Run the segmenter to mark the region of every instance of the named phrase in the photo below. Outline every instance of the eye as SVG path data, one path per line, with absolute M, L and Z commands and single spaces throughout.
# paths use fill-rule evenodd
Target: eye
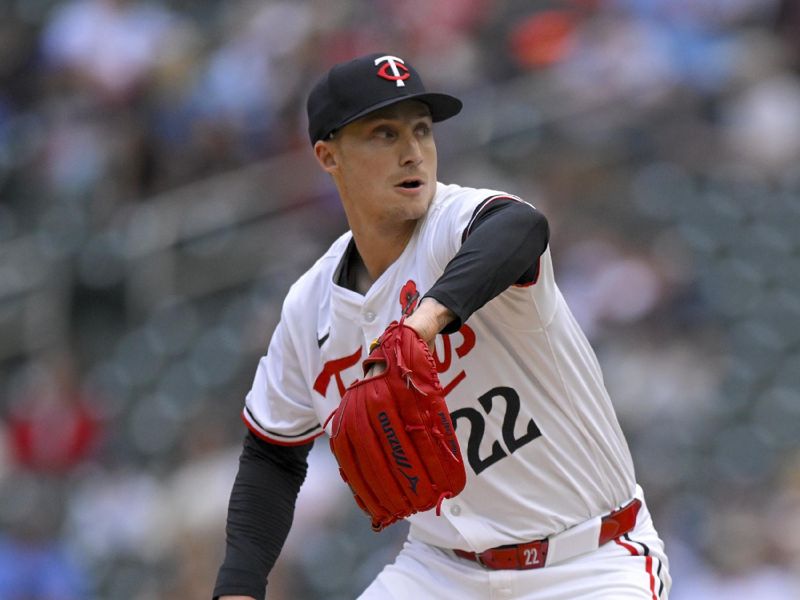
M 415 128 L 417 135 L 426 136 L 431 133 L 431 126 L 427 123 L 421 123 Z
M 396 138 L 396 133 L 391 127 L 385 126 L 380 126 L 373 131 L 373 135 L 379 139 L 390 140 Z

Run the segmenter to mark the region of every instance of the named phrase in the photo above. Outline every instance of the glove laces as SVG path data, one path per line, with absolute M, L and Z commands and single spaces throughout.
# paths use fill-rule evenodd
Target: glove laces
M 435 512 L 436 516 L 441 516 L 441 506 L 444 500 L 454 497 L 451 492 L 447 491 L 440 494 L 436 506 L 436 510 Z

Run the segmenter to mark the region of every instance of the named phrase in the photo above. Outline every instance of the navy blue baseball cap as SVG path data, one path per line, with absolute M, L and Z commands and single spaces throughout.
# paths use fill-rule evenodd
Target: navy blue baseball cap
M 307 109 L 309 124 L 309 134 L 312 145 L 317 141 L 327 138 L 331 133 L 345 125 L 376 110 L 404 100 L 415 99 L 424 103 L 429 107 L 433 122 L 442 121 L 458 114 L 463 102 L 451 95 L 427 91 L 418 73 L 410 64 L 399 57 L 382 53 L 374 53 L 333 66 L 313 87 L 307 100 Z

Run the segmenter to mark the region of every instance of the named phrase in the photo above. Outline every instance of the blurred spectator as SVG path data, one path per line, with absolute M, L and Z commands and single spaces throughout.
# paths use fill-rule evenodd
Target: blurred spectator
M 641 320 L 655 309 L 664 296 L 666 283 L 662 280 L 653 263 L 648 257 L 618 247 L 612 240 L 595 237 L 586 239 L 569 247 L 562 261 L 560 283 L 561 289 L 570 302 L 573 312 L 590 339 L 597 334 L 599 328 L 604 325 L 616 326 Z
M 478 63 L 479 56 L 472 37 L 489 13 L 491 2 L 484 0 L 444 0 L 437 2 L 428 2 L 424 0 L 382 0 L 378 5 L 377 14 L 378 26 L 385 31 L 394 31 L 397 38 L 387 50 L 400 43 L 417 63 L 424 65 L 424 78 L 432 85 L 445 85 L 451 89 L 466 88 L 475 84 L 480 74 Z
M 703 564 L 708 559 L 676 544 L 675 557 L 684 575 L 670 593 L 671 600 L 681 600 L 707 598 L 722 598 L 734 600 L 744 600 L 755 597 L 773 600 L 795 600 L 800 592 L 800 578 L 794 573 L 773 562 L 774 558 L 771 554 L 764 515 L 741 509 L 737 511 L 724 509 L 712 516 L 707 554 L 712 564 Z
M 53 68 L 66 70 L 75 79 L 78 86 L 85 83 L 89 92 L 111 102 L 128 100 L 143 86 L 159 59 L 176 24 L 175 17 L 159 3 L 145 3 L 134 0 L 73 0 L 58 7 L 53 13 L 43 32 L 43 51 L 45 57 Z
M 212 137 L 223 144 L 221 151 L 231 153 L 241 161 L 252 160 L 278 144 L 285 150 L 284 129 L 280 121 L 283 108 L 300 83 L 294 63 L 312 29 L 313 23 L 311 8 L 308 2 L 277 1 L 268 3 L 232 3 L 227 6 L 223 19 L 225 26 L 225 37 L 223 43 L 211 52 L 200 76 L 191 101 L 197 114 L 195 125 L 198 141 L 202 143 Z
M 5 480 L 0 487 L 0 513 L 3 528 L 0 537 L 0 596 L 5 600 L 86 600 L 92 597 L 87 574 L 71 554 L 60 538 L 60 527 L 63 516 L 64 489 L 58 482 L 50 479 L 36 479 L 29 475 L 16 475 Z
M 763 79 L 730 100 L 723 112 L 723 135 L 736 157 L 758 166 L 771 173 L 779 173 L 784 169 L 797 164 L 800 159 L 800 77 L 786 73 Z
M 578 15 L 566 10 L 550 10 L 533 13 L 514 26 L 509 34 L 510 50 L 514 58 L 522 68 L 537 68 L 549 66 L 565 59 L 572 52 L 575 41 L 574 37 L 577 26 Z
M 59 358 L 51 362 L 45 362 L 31 366 L 22 389 L 12 401 L 9 413 L 6 419 L 7 437 L 11 447 L 11 455 L 20 467 L 34 471 L 53 472 L 67 472 L 89 459 L 98 449 L 101 432 L 100 420 L 94 409 L 95 402 L 89 400 L 80 388 L 76 373 L 67 358 Z
M 782 36 L 787 48 L 787 55 L 790 59 L 795 72 L 800 72 L 800 5 L 794 0 L 780 0 L 780 9 L 776 17 L 776 29 Z
M 670 57 L 668 43 L 664 33 L 651 23 L 635 20 L 630 17 L 617 15 L 603 15 L 587 23 L 575 36 L 575 47 L 567 61 L 556 70 L 556 76 L 565 87 L 564 92 L 569 101 L 576 103 L 574 110 L 581 111 L 594 109 L 591 115 L 596 121 L 609 120 L 611 111 L 620 101 L 634 110 L 650 107 L 664 100 L 667 94 L 677 82 L 675 67 Z M 621 116 L 616 116 L 604 126 L 610 129 L 621 124 Z
M 67 556 L 62 545 L 50 540 L 38 541 L 26 537 L 17 538 L 3 533 L 0 537 L 0 595 L 6 600 L 85 600 L 90 597 L 86 592 L 87 583 L 84 575 Z

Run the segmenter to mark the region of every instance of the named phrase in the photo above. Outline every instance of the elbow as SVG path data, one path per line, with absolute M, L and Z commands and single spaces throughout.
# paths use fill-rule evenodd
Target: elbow
M 540 256 L 545 250 L 549 242 L 549 223 L 545 215 L 535 208 L 534 209 L 525 211 L 524 218 L 520 217 L 526 232 L 524 237 L 530 248 L 526 248 L 528 256 Z

